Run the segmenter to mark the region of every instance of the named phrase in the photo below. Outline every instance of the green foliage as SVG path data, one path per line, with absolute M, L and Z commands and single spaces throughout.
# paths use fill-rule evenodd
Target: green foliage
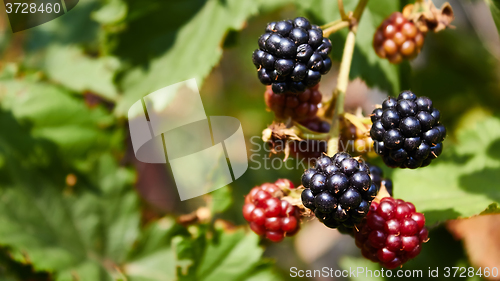
M 488 207 L 488 213 L 498 213 L 498 208 L 494 208 L 491 204 L 500 202 L 500 191 L 497 184 L 500 180 L 498 172 L 500 165 L 500 118 L 491 118 L 477 124 L 474 128 L 460 131 L 456 134 L 460 144 L 452 147 L 445 141 L 443 155 L 427 168 L 415 170 L 398 170 L 393 173 L 394 184 L 398 187 L 395 191 L 395 196 L 408 200 L 415 204 L 418 210 L 425 213 L 428 225 L 460 217 L 469 217 L 481 213 Z
M 370 86 L 386 91 L 390 94 L 394 95 L 401 90 L 399 72 L 399 67 L 391 64 L 386 59 L 380 59 L 373 50 L 372 44 L 373 36 L 380 23 L 394 11 L 399 10 L 399 5 L 397 1 L 383 0 L 379 1 L 369 1 L 360 21 L 356 39 L 356 47 L 353 57 L 350 75 L 350 80 L 359 77 Z M 337 1 L 318 0 L 316 1 L 300 1 L 297 5 L 312 15 L 316 19 L 318 23 L 326 23 L 341 17 L 338 11 Z M 346 32 L 340 34 L 335 34 L 331 36 L 334 58 L 340 61 L 344 45 Z M 358 1 L 351 0 L 343 2 L 347 11 L 354 9 Z
M 494 20 L 498 30 L 500 35 L 500 1 L 498 0 L 485 0 L 488 5 L 489 6 Z
M 109 35 L 110 41 L 117 47 L 113 52 L 132 64 L 131 68 L 124 76 L 121 82 L 124 93 L 123 99 L 119 103 L 117 107 L 117 113 L 123 115 L 131 104 L 143 96 L 163 87 L 177 82 L 193 78 L 201 85 L 204 79 L 218 62 L 222 54 L 221 46 L 224 38 L 229 29 L 237 30 L 242 28 L 244 21 L 250 16 L 256 13 L 258 8 L 253 1 L 229 0 L 222 1 L 216 0 L 203 1 L 197 0 L 176 2 L 161 2 L 155 1 L 127 2 L 129 12 L 125 20 L 129 26 L 126 32 Z M 139 48 L 134 42 L 143 42 Z M 147 66 L 141 63 L 146 59 L 148 60 Z
M 127 143 L 126 111 L 133 102 L 159 88 L 194 77 L 204 91 L 202 95 L 208 112 L 230 113 L 258 130 L 269 122 L 264 116 L 261 88 L 247 86 L 258 84 L 250 55 L 263 28 L 246 24 L 305 15 L 317 24 L 324 24 L 340 18 L 336 1 L 324 0 L 301 1 L 293 0 L 197 0 L 177 1 L 83 0 L 67 15 L 28 31 L 21 38 L 7 32 L 0 36 L 0 52 L 4 55 L 22 50 L 25 54 L 16 64 L 3 64 L 0 79 L 0 191 L 0 263 L 13 271 L 0 270 L 0 280 L 29 279 L 31 274 L 57 280 L 121 280 L 142 281 L 165 280 L 279 280 L 283 278 L 274 265 L 262 257 L 263 251 L 256 234 L 237 227 L 231 227 L 211 217 L 210 223 L 184 227 L 169 216 L 150 220 L 143 217 L 144 205 L 135 189 L 137 172 L 127 159 L 130 152 Z M 369 1 L 359 24 L 350 78 L 360 78 L 369 86 L 393 95 L 405 88 L 412 88 L 417 94 L 431 97 L 449 131 L 443 155 L 429 167 L 416 170 L 392 170 L 396 196 L 414 202 L 418 210 L 425 213 L 429 225 L 461 217 L 499 213 L 500 119 L 489 116 L 498 110 L 500 87 L 498 83 L 498 64 L 477 35 L 457 28 L 426 37 L 423 62 L 397 66 L 377 57 L 372 48 L 373 34 L 382 20 L 401 7 L 400 2 L 387 0 Z M 264 171 L 251 170 L 231 187 L 220 188 L 203 198 L 213 215 L 241 223 L 242 196 L 253 185 L 285 176 L 297 181 L 299 171 Z M 439 225 L 431 233 L 431 239 L 418 258 L 404 266 L 413 269 L 425 269 L 430 266 L 468 265 L 464 249 Z M 332 57 L 338 63 L 341 58 L 346 34 L 345 29 L 331 36 L 334 49 Z M 342 268 L 363 266 L 375 270 L 379 265 L 356 258 L 343 258 Z M 486 0 L 496 23 L 500 27 L 500 1 Z M 86 103 L 86 91 L 111 104 L 91 106 Z M 358 0 L 344 0 L 346 11 L 354 10 Z

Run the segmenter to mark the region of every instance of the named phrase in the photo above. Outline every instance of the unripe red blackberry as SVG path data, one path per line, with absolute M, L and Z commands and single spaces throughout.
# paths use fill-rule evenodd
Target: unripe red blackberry
M 245 198 L 245 203 L 242 210 L 244 218 L 249 222 L 251 228 L 255 233 L 268 239 L 274 242 L 280 242 L 286 236 L 292 236 L 299 230 L 300 224 L 300 215 L 298 207 L 291 205 L 287 200 L 280 200 L 283 195 L 282 189 L 294 189 L 293 183 L 286 179 L 280 179 L 273 183 L 265 183 L 260 186 L 254 187 Z
M 321 102 L 322 96 L 318 89 L 319 85 L 317 85 L 298 94 L 291 93 L 279 94 L 274 93 L 270 86 L 266 87 L 265 100 L 267 107 L 273 111 L 277 119 L 286 119 L 290 117 L 296 121 L 300 121 L 314 118 L 318 111 L 318 106 Z
M 424 34 L 417 28 L 413 22 L 409 21 L 399 12 L 395 12 L 385 20 L 382 23 L 378 28 L 374 36 L 373 42 L 373 46 L 378 56 L 382 58 L 387 58 L 391 63 L 398 64 L 404 59 L 411 59 L 417 56 L 421 49 L 424 43 Z
M 258 77 L 261 83 L 265 85 L 271 85 L 272 89 L 275 93 L 280 93 L 293 92 L 298 93 L 302 92 L 307 88 L 314 86 L 319 83 L 321 76 L 325 74 L 330 70 L 332 63 L 329 54 L 332 48 L 332 44 L 328 38 L 323 38 L 323 33 L 320 27 L 313 25 L 306 19 L 302 17 L 298 17 L 293 20 L 285 20 L 277 22 L 272 22 L 268 24 L 264 34 L 258 39 L 259 49 L 255 50 L 252 56 L 252 60 L 258 71 Z
M 425 218 L 423 214 L 416 212 L 413 204 L 399 199 L 396 200 L 391 197 L 386 197 L 381 199 L 380 203 L 372 202 L 368 214 L 361 224 L 357 226 L 358 231 L 355 231 L 355 241 L 358 248 L 360 248 L 363 256 L 371 261 L 376 262 L 389 269 L 397 268 L 411 259 L 416 257 L 421 251 L 422 244 L 428 241 L 428 231 L 425 227 Z

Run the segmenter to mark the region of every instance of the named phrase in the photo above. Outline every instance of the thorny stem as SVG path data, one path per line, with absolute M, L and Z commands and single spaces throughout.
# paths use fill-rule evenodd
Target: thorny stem
M 337 85 L 332 96 L 332 100 L 327 104 L 327 108 L 325 112 L 325 116 L 332 119 L 332 123 L 330 133 L 330 138 L 328 141 L 328 148 L 327 155 L 332 156 L 340 150 L 338 146 L 340 135 L 340 122 L 343 121 L 345 95 L 349 81 L 349 76 L 353 54 L 354 52 L 355 42 L 358 23 L 367 4 L 368 0 L 360 0 L 352 15 L 349 19 L 350 25 L 350 30 L 347 36 L 339 72 Z M 343 19 L 344 19 L 345 13 L 343 6 L 342 0 L 339 0 L 339 10 Z

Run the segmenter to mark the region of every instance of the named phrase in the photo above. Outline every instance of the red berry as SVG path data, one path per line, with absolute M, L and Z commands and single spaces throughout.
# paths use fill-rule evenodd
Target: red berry
M 296 121 L 300 121 L 316 117 L 318 106 L 321 103 L 322 95 L 319 91 L 317 86 L 305 90 L 305 91 L 298 94 L 294 93 L 288 93 L 278 94 L 273 92 L 270 85 L 268 86 L 264 95 L 266 104 L 268 108 L 274 111 L 276 118 L 283 119 L 291 118 Z
M 283 193 L 278 191 L 287 189 L 294 188 L 293 183 L 286 179 L 280 179 L 273 183 L 266 183 L 252 189 L 245 199 L 245 203 L 242 210 L 244 218 L 250 223 L 250 227 L 255 233 L 268 239 L 274 242 L 279 242 L 286 236 L 293 236 L 299 229 L 299 224 L 300 214 L 298 208 L 287 201 L 279 198 Z
M 392 269 L 400 266 L 410 259 L 416 257 L 421 251 L 421 244 L 427 242 L 428 238 L 428 232 L 424 225 L 425 221 L 423 214 L 416 212 L 413 204 L 399 199 L 395 200 L 389 197 L 381 199 L 380 203 L 372 202 L 367 216 L 357 228 L 359 230 L 354 235 L 356 242 L 356 246 L 360 248 L 364 257 L 380 264 L 388 269 Z
M 282 231 L 266 231 L 266 238 L 267 238 L 273 242 L 279 242 L 284 239 L 285 233 Z
M 409 21 L 399 12 L 394 12 L 388 19 L 384 20 L 375 33 L 373 40 L 373 46 L 378 56 L 382 58 L 387 58 L 391 63 L 398 64 L 404 59 L 412 59 L 418 55 L 424 43 L 424 34 L 417 28 L 413 22 Z

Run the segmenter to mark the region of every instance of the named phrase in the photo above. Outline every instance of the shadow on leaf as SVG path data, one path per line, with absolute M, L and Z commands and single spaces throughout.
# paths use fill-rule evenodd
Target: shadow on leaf
M 472 193 L 476 193 L 483 194 L 487 196 L 496 202 L 500 202 L 500 191 L 499 187 L 500 177 L 499 169 L 487 168 L 486 169 L 479 171 L 466 175 L 461 176 L 459 180 L 459 186 L 466 191 Z

